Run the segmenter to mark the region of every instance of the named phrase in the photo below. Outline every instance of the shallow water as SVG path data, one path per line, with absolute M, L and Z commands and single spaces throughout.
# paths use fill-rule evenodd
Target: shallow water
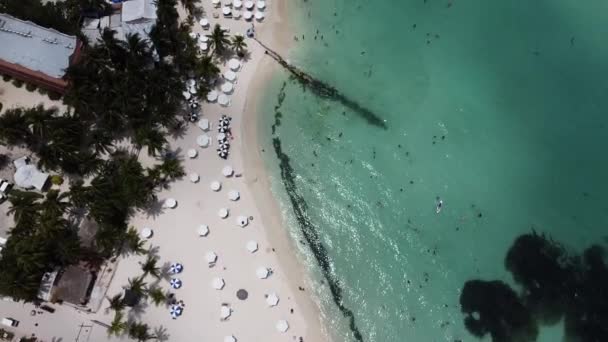
M 608 190 L 608 163 L 602 149 L 607 137 L 605 111 L 608 106 L 607 92 L 608 28 L 605 24 L 608 2 L 596 0 L 583 3 L 565 0 L 513 1 L 400 1 L 323 1 L 298 1 L 298 39 L 291 61 L 386 120 L 386 130 L 368 124 L 358 113 L 331 99 L 322 99 L 291 81 L 286 83 L 279 127 L 271 134 L 280 90 L 288 74 L 279 75 L 269 87 L 260 124 L 266 138 L 263 148 L 274 179 L 274 189 L 282 203 L 295 239 L 306 242 L 289 200 L 270 139 L 277 137 L 293 171 L 295 191 L 302 196 L 306 221 L 317 231 L 332 268 L 321 273 L 307 243 L 298 244 L 321 283 L 319 289 L 327 319 L 339 342 L 354 340 L 348 319 L 343 319 L 327 288 L 327 275 L 342 291 L 344 308 L 353 312 L 355 325 L 365 341 L 474 341 L 464 327 L 458 301 L 461 288 L 468 278 L 497 279 L 514 284 L 504 267 L 504 256 L 516 236 L 533 230 L 545 232 L 577 253 L 592 243 L 605 242 L 608 211 L 603 196 Z M 562 327 L 542 327 L 539 341 L 560 341 Z M 436 197 L 445 203 L 440 214 L 435 213 Z

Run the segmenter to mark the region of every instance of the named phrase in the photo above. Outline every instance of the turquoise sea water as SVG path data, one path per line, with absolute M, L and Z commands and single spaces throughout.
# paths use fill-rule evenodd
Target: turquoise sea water
M 576 1 L 569 0 L 507 1 L 440 0 L 298 1 L 290 7 L 297 15 L 296 48 L 289 58 L 293 63 L 336 88 L 386 121 L 387 130 L 372 125 L 339 102 L 321 98 L 288 79 L 286 73 L 278 76 L 269 87 L 260 123 L 267 162 L 272 172 L 274 189 L 284 208 L 294 236 L 318 280 L 325 318 L 337 342 L 356 340 L 347 312 L 352 312 L 354 325 L 364 341 L 475 341 L 465 329 L 459 303 L 461 287 L 469 279 L 499 280 L 515 284 L 503 265 L 506 252 L 518 235 L 534 230 L 549 234 L 575 252 L 606 240 L 608 176 L 608 163 L 604 149 L 608 134 L 608 43 L 608 2 L 600 0 Z M 325 251 L 329 267 L 324 274 L 302 234 L 302 219 L 305 229 L 314 229 Z M 276 137 L 292 171 L 293 184 L 287 184 L 271 142 Z M 563 327 L 559 324 L 541 327 L 539 341 L 561 341 Z M 342 311 L 337 307 L 327 284 L 333 279 L 341 292 Z M 303 206 L 295 210 L 285 184 Z M 440 215 L 434 212 L 438 195 L 445 203 Z M 274 134 L 270 131 L 278 110 L 282 116 Z

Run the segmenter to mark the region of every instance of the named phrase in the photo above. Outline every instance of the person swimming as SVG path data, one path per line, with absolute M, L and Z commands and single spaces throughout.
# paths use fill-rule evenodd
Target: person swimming
M 441 210 L 443 205 L 443 201 L 439 198 L 441 197 L 437 197 L 436 200 L 436 212 L 437 214 L 440 213 Z

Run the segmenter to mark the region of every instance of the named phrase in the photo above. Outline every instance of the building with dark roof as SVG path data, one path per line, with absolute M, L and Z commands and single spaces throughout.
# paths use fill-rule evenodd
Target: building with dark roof
M 66 35 L 55 30 L 39 26 L 31 22 L 18 19 L 6 14 L 0 13 L 0 64 L 0 73 L 9 75 L 13 77 L 55 92 L 64 93 L 68 85 L 65 75 L 67 68 L 78 60 L 82 44 L 75 36 Z

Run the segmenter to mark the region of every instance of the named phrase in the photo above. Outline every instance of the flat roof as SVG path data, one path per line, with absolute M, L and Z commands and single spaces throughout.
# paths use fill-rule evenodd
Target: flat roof
M 0 54 L 0 59 L 10 63 L 19 65 L 33 71 L 37 71 L 55 78 L 62 78 L 65 74 L 70 62 L 70 58 L 75 51 L 77 44 L 77 38 L 74 36 L 66 35 L 55 30 L 42 27 L 31 22 L 18 19 L 6 14 L 0 13 Z

